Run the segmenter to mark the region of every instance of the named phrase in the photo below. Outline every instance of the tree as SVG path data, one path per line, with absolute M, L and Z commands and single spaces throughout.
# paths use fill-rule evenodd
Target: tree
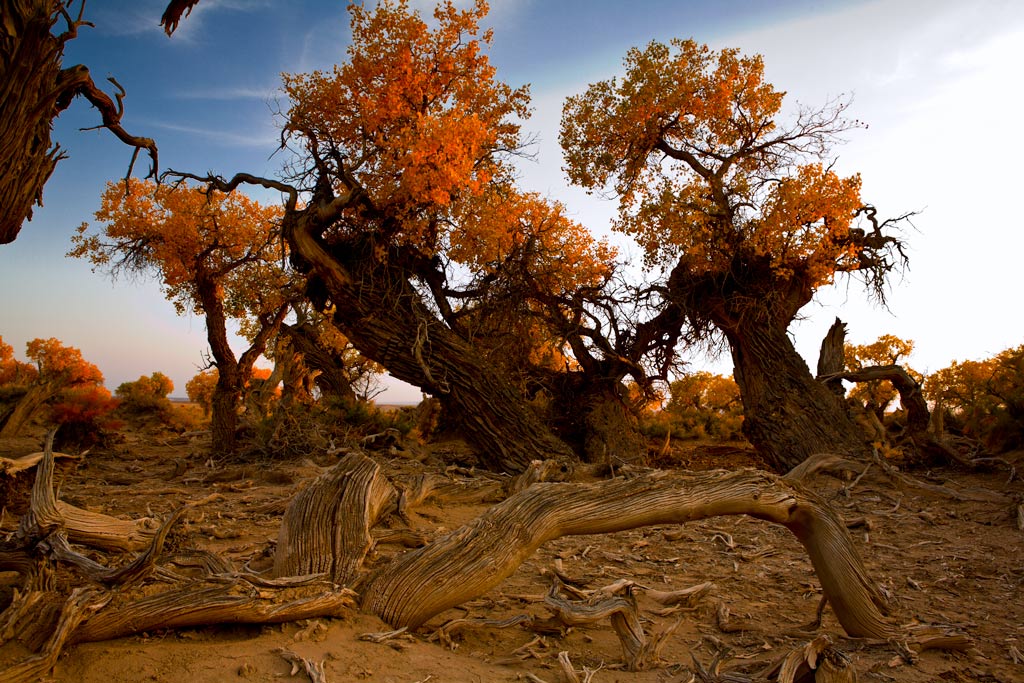
M 663 411 L 669 418 L 673 427 L 678 428 L 683 435 L 724 439 L 734 439 L 740 434 L 743 417 L 742 404 L 738 387 L 733 379 L 705 371 L 687 374 L 670 384 L 670 399 Z
M 194 312 L 205 316 L 212 363 L 218 370 L 218 381 L 212 399 L 212 423 L 213 449 L 227 454 L 235 450 L 238 415 L 243 391 L 255 363 L 289 311 L 287 293 L 288 275 L 281 266 L 284 250 L 277 237 L 281 211 L 276 206 L 264 207 L 240 193 L 206 192 L 183 184 L 158 186 L 148 181 L 131 180 L 126 185 L 109 183 L 95 218 L 104 224 L 102 234 L 89 234 L 84 223 L 73 240 L 75 246 L 68 255 L 91 260 L 95 268 L 104 269 L 114 277 L 124 273 L 158 275 L 165 293 L 179 313 Z M 227 324 L 229 318 L 247 319 L 250 345 L 237 357 L 229 342 Z
M 144 411 L 165 410 L 169 409 L 168 395 L 174 390 L 173 382 L 165 375 L 159 372 L 155 372 L 148 376 L 142 375 L 138 380 L 122 383 L 117 387 L 115 394 L 122 402 L 126 406 L 135 411 Z
M 31 219 L 34 205 L 42 205 L 43 187 L 64 154 L 57 144 L 51 145 L 50 134 L 54 119 L 81 95 L 101 113 L 102 124 L 123 142 L 135 148 L 128 174 L 129 176 L 140 149 L 147 149 L 152 161 L 151 176 L 155 177 L 158 164 L 157 146 L 152 139 L 130 135 L 121 125 L 125 92 L 114 78 L 107 79 L 118 89 L 113 99 L 95 85 L 85 65 L 63 66 L 63 52 L 67 43 L 77 37 L 79 28 L 91 25 L 81 17 L 86 3 L 80 1 L 77 19 L 71 17 L 74 3 L 61 0 L 6 0 L 3 4 L 3 23 L 0 34 L 0 108 L 3 112 L 0 127 L 0 202 L 5 208 L 0 220 L 0 244 L 12 242 L 17 236 L 25 219 Z M 67 25 L 62 33 L 54 34 L 54 28 L 61 20 Z
M 971 438 L 985 442 L 993 451 L 1011 448 L 1024 441 L 1024 346 L 1004 350 L 992 358 L 976 361 L 956 361 L 928 376 L 924 384 L 925 396 L 934 403 L 934 413 L 952 418 L 951 424 L 939 428 L 949 427 Z
M 914 347 L 914 341 L 900 339 L 893 335 L 880 335 L 875 342 L 865 345 L 857 345 L 847 344 L 845 348 L 846 369 L 851 372 L 856 372 L 872 366 L 892 366 L 900 364 L 901 360 L 912 354 Z M 882 420 L 886 411 L 899 394 L 891 382 L 877 380 L 858 383 L 849 393 L 849 397 L 857 401 L 867 409 L 874 413 L 878 419 Z M 924 382 L 924 376 L 908 367 L 906 371 L 920 384 Z
M 218 380 L 218 374 L 216 368 L 212 368 L 200 372 L 191 378 L 186 385 L 186 393 L 190 401 L 194 402 L 202 408 L 205 417 L 209 417 L 212 407 L 212 399 Z
M 678 306 L 694 340 L 722 337 L 729 344 L 744 405 L 744 433 L 771 465 L 785 470 L 818 451 L 865 452 L 865 443 L 838 400 L 816 381 L 786 335 L 789 324 L 819 288 L 842 274 L 862 275 L 873 295 L 884 301 L 885 278 L 902 254 L 900 242 L 887 232 L 898 220 L 878 221 L 875 209 L 861 200 L 859 175 L 840 176 L 828 157 L 839 136 L 859 124 L 843 119 L 845 104 L 836 101 L 816 110 L 800 108 L 791 124 L 779 121 L 784 94 L 765 81 L 761 57 L 744 57 L 735 49 L 714 51 L 691 40 L 674 40 L 668 45 L 656 42 L 626 54 L 624 77 L 591 84 L 585 93 L 568 99 L 564 107 L 561 136 L 569 179 L 591 191 L 611 191 L 620 201 L 616 229 L 635 238 L 644 250 L 647 265 L 661 274 L 662 312 Z M 658 327 L 668 334 L 680 320 L 674 314 Z
M 17 436 L 22 429 L 43 406 L 58 397 L 64 390 L 103 385 L 103 375 L 95 365 L 84 360 L 79 349 L 65 346 L 56 338 L 42 339 L 36 338 L 26 344 L 26 357 L 36 365 L 32 373 L 20 368 L 6 352 L 11 348 L 0 341 L 0 360 L 7 357 L 0 369 L 4 375 L 13 376 L 12 383 L 18 385 L 19 391 L 14 395 L 8 397 L 10 408 L 0 413 L 0 438 Z M 12 374 L 9 369 L 13 364 L 17 370 Z
M 528 92 L 499 82 L 484 50 L 492 35 L 478 26 L 487 9 L 483 1 L 462 12 L 447 2 L 435 11 L 435 29 L 402 1 L 378 4 L 373 10 L 351 4 L 352 38 L 348 61 L 331 72 L 285 76 L 285 91 L 290 101 L 283 135 L 299 156 L 286 182 L 239 174 L 230 179 L 203 177 L 215 189 L 228 192 L 247 182 L 278 190 L 287 196 L 282 231 L 290 246 L 294 266 L 307 277 L 307 295 L 320 310 L 332 310 L 334 323 L 363 355 L 387 368 L 394 375 L 439 398 L 490 467 L 518 473 L 537 458 L 573 458 L 573 451 L 528 409 L 520 392 L 472 342 L 457 320 L 467 292 L 453 285 L 460 267 L 477 262 L 481 244 L 513 245 L 515 231 L 523 232 L 523 214 L 493 210 L 520 204 L 508 158 L 520 148 L 518 119 L 527 116 Z M 561 244 L 598 261 L 601 257 L 592 240 L 566 241 Z

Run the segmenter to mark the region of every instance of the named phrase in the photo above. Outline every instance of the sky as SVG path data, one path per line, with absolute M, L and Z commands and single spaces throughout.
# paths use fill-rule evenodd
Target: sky
M 849 115 L 868 124 L 836 150 L 840 173 L 862 173 L 864 198 L 878 207 L 880 217 L 919 212 L 903 236 L 909 244 L 910 269 L 893 278 L 887 309 L 870 304 L 856 281 L 823 289 L 790 330 L 797 348 L 813 368 L 821 339 L 837 315 L 849 324 L 848 341 L 864 345 L 887 333 L 916 342 L 909 364 L 926 375 L 959 360 L 980 360 L 1024 343 L 1021 273 L 1024 224 L 1015 206 L 1024 141 L 1016 127 L 1024 106 L 1020 69 L 1024 62 L 1024 4 L 1015 0 L 717 0 L 493 0 L 488 22 L 496 34 L 490 54 L 501 78 L 513 86 L 530 83 L 534 112 L 523 131 L 537 139 L 532 159 L 520 163 L 522 187 L 566 202 L 571 215 L 597 234 L 607 235 L 616 204 L 567 185 L 557 138 L 563 100 L 595 82 L 618 74 L 627 49 L 677 37 L 763 55 L 768 80 L 787 93 L 786 106 L 819 106 L 836 97 L 852 97 Z M 156 138 L 162 167 L 199 173 L 275 175 L 282 161 L 277 155 L 280 74 L 324 69 L 344 60 L 349 33 L 344 1 L 202 0 L 171 39 L 157 25 L 166 0 L 108 0 L 87 3 L 85 17 L 94 23 L 68 45 L 64 65 L 87 64 L 97 83 L 112 75 L 127 89 L 123 125 L 130 133 Z M 44 203 L 14 243 L 0 247 L 0 335 L 22 360 L 26 341 L 55 336 L 101 368 L 109 388 L 158 370 L 169 376 L 182 396 L 186 381 L 200 369 L 207 346 L 202 317 L 178 317 L 154 279 L 111 280 L 82 261 L 65 258 L 75 227 L 91 220 L 106 182 L 124 177 L 132 152 L 105 130 L 80 131 L 99 123 L 97 113 L 80 100 L 55 121 L 53 137 L 67 154 L 44 189 Z M 416 402 L 419 390 L 394 382 L 379 401 Z M 692 357 L 693 368 L 730 374 L 728 359 Z M 640 261 L 640 249 L 620 236 L 613 236 L 624 259 Z M 412 5 L 430 12 L 432 2 L 413 0 Z

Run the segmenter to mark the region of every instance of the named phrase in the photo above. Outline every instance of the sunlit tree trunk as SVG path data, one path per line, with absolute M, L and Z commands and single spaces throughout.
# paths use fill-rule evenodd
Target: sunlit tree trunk
M 60 387 L 59 385 L 46 383 L 30 385 L 13 405 L 10 410 L 0 413 L 0 438 L 16 437 L 25 426 L 42 406 L 47 401 L 56 395 Z
M 288 309 L 285 303 L 269 319 L 264 321 L 256 338 L 240 357 L 236 356 L 229 343 L 227 329 L 227 318 L 216 277 L 209 273 L 201 272 L 197 277 L 198 296 L 206 316 L 207 338 L 214 363 L 218 371 L 218 379 L 211 401 L 211 438 L 213 452 L 229 454 L 238 450 L 237 436 L 243 391 L 251 376 L 254 363 L 263 352 L 269 339 L 281 325 Z
M 7 29 L 0 43 L 0 69 L 4 75 L 0 82 L 0 107 L 4 111 L 0 123 L 0 168 L 5 169 L 0 176 L 0 202 L 4 207 L 0 220 L 0 244 L 12 242 L 16 237 L 25 218 L 31 218 L 33 204 L 41 203 L 43 186 L 53 171 L 60 155 L 56 148 L 51 149 L 50 136 L 52 121 L 61 109 L 57 99 L 64 93 L 57 87 L 60 78 L 63 41 L 50 33 L 59 15 L 57 11 L 61 3 L 54 0 L 4 0 L 2 12 Z
M 43 188 L 63 154 L 58 145 L 51 145 L 50 135 L 54 119 L 81 94 L 101 113 L 103 127 L 109 128 L 123 143 L 148 150 L 153 163 L 151 173 L 156 174 L 157 150 L 154 140 L 130 135 L 120 125 L 122 110 L 119 98 L 117 103 L 94 84 L 88 69 L 84 64 L 62 68 L 64 45 L 76 37 L 78 28 L 88 24 L 80 18 L 72 18 L 72 4 L 53 0 L 3 0 L 0 9 L 3 24 L 0 30 L 0 92 L 0 186 L 0 245 L 14 241 L 26 219 L 31 219 L 34 205 L 42 205 Z M 67 23 L 61 33 L 52 33 L 58 22 Z

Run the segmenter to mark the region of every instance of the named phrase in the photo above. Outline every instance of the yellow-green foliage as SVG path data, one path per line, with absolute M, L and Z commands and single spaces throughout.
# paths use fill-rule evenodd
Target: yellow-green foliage
M 645 431 L 652 436 L 662 436 L 671 431 L 673 436 L 698 439 L 707 438 L 722 440 L 742 439 L 743 410 L 738 386 L 732 378 L 703 371 L 686 375 L 670 384 L 670 398 L 665 408 L 645 419 Z
M 924 387 L 925 396 L 933 404 L 933 409 L 940 412 L 947 430 L 980 440 L 993 450 L 1003 450 L 1024 446 L 1024 344 L 1015 348 L 1006 349 L 992 358 L 980 361 L 954 361 L 951 365 L 932 374 L 926 379 Z

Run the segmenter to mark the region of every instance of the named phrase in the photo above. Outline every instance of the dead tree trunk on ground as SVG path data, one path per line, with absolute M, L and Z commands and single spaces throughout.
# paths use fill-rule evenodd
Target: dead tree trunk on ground
M 369 577 L 362 589 L 362 606 L 395 626 L 416 627 L 442 611 L 476 597 L 506 578 L 544 542 L 569 535 L 609 533 L 658 524 L 682 523 L 715 516 L 745 514 L 786 526 L 804 545 L 840 622 L 851 636 L 886 637 L 894 628 L 879 609 L 885 602 L 870 580 L 844 526 L 828 505 L 810 493 L 769 473 L 746 470 L 699 473 L 661 471 L 627 480 L 613 480 L 592 484 L 557 483 L 537 484 L 491 508 L 478 519 L 420 549 L 410 551 Z
M 340 616 L 358 604 L 395 626 L 416 627 L 449 608 L 480 596 L 506 578 L 543 543 L 568 535 L 609 533 L 651 525 L 683 523 L 720 515 L 748 515 L 787 527 L 805 547 L 828 599 L 844 629 L 852 636 L 884 639 L 899 635 L 899 629 L 885 616 L 882 596 L 872 583 L 842 521 L 826 503 L 791 481 L 760 471 L 660 472 L 593 483 L 539 483 L 512 495 L 470 523 L 422 547 L 399 555 L 388 565 L 367 570 L 362 563 L 373 546 L 372 527 L 391 510 L 401 511 L 412 495 L 399 496 L 373 460 L 354 452 L 299 493 L 286 511 L 275 553 L 275 579 L 234 570 L 229 562 L 209 553 L 203 575 L 182 580 L 158 567 L 163 542 L 183 508 L 167 519 L 134 560 L 111 569 L 73 549 L 66 539 L 97 547 L 96 525 L 110 535 L 110 518 L 84 520 L 55 499 L 52 486 L 53 458 L 49 443 L 33 491 L 32 510 L 24 516 L 14 539 L 0 545 L 0 571 L 16 571 L 25 577 L 24 585 L 0 616 L 0 638 L 15 636 L 36 654 L 0 674 L 3 680 L 23 682 L 45 675 L 65 645 L 121 637 L 143 631 L 225 623 L 275 623 L 322 616 Z M 52 585 L 78 585 L 85 579 L 98 588 L 66 596 L 54 591 Z M 53 570 L 74 573 L 54 581 Z M 126 546 L 133 529 L 121 529 Z

